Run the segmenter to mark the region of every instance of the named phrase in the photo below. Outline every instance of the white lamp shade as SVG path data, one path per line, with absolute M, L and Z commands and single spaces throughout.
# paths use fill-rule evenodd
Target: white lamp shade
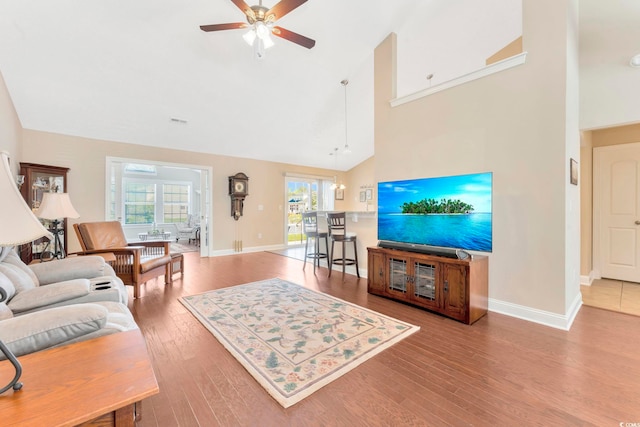
M 39 209 L 34 213 L 40 218 L 51 220 L 63 218 L 77 218 L 80 216 L 71 203 L 68 193 L 44 193 Z
M 0 224 L 2 224 L 2 230 L 0 233 L 0 246 L 13 246 L 30 242 L 42 237 L 46 236 L 52 239 L 52 234 L 43 226 L 27 204 L 20 193 L 16 184 L 9 165 L 9 158 L 8 153 L 3 151 L 1 154 L 2 168 L 0 172 L 0 197 L 3 202 L 0 211 Z
M 243 35 L 243 38 L 249 46 L 253 46 L 253 44 L 256 38 L 256 33 L 254 29 L 253 28 Z

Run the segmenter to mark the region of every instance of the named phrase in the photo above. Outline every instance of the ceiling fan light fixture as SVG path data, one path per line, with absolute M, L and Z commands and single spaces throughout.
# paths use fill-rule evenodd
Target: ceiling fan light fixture
M 264 44 L 264 48 L 267 49 L 272 48 L 270 47 L 274 46 L 274 43 L 271 37 L 270 37 L 268 33 L 266 36 L 262 38 L 262 40 Z
M 255 41 L 256 37 L 256 33 L 254 29 L 253 28 L 251 29 L 243 35 L 243 38 L 245 41 L 249 46 L 253 46 L 253 44 Z
M 264 39 L 268 37 L 269 35 L 270 30 L 269 29 L 265 23 L 261 21 L 257 21 L 254 25 L 255 25 L 255 31 L 258 37 L 259 38 Z

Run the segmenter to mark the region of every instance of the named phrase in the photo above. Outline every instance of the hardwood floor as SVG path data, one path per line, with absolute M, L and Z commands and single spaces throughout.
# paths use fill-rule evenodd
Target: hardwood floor
M 609 279 L 597 279 L 589 286 L 581 285 L 581 291 L 583 298 L 583 304 L 594 307 L 640 316 L 640 284 L 636 283 Z
M 185 253 L 185 276 L 165 288 L 161 280 L 152 280 L 142 287 L 142 297 L 129 304 L 145 337 L 161 393 L 142 402 L 142 416 L 136 426 L 499 426 L 532 425 L 555 426 L 617 426 L 621 423 L 640 423 L 640 340 L 634 339 L 640 330 L 640 318 L 590 307 L 582 307 L 569 333 L 494 313 L 489 314 L 470 326 L 412 307 L 366 293 L 367 280 L 347 275 L 344 284 L 340 273 L 327 280 L 327 269 L 322 267 L 314 277 L 311 267 L 302 272 L 302 261 L 270 253 L 264 252 L 213 258 L 200 258 L 197 253 Z M 354 369 L 292 407 L 283 409 L 178 301 L 178 297 L 278 276 L 420 326 L 421 330 Z

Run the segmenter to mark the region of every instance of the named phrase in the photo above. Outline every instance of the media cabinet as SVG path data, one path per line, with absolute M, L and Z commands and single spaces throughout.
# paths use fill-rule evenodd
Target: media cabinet
M 477 255 L 464 259 L 451 258 L 442 256 L 378 247 L 368 247 L 368 293 L 386 297 L 418 306 L 468 324 L 472 324 L 487 313 L 488 287 L 488 256 Z

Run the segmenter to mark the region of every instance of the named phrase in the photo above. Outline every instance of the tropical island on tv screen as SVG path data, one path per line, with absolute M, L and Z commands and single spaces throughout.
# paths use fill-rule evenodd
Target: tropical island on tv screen
M 378 183 L 378 240 L 491 252 L 492 248 L 492 172 L 466 175 L 385 182 Z

